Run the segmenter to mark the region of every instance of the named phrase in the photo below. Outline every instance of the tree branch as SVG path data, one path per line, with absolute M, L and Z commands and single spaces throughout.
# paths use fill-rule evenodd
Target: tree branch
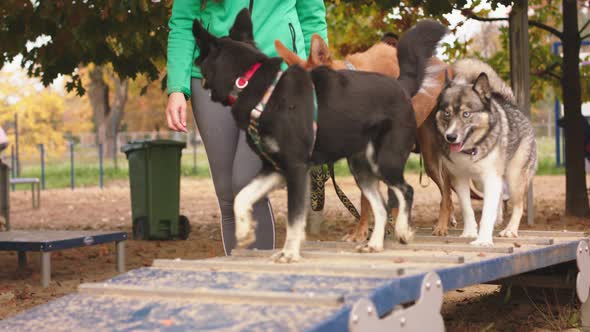
M 590 37 L 590 33 L 588 34 L 587 34 L 583 36 L 581 36 L 580 40 L 582 40 L 582 41 Z
M 555 73 L 554 74 L 553 69 L 562 64 L 559 62 L 554 62 L 544 70 L 532 72 L 533 75 L 541 77 L 545 76 L 549 76 L 558 80 L 561 80 L 561 77 Z
M 480 21 L 486 22 L 501 21 L 508 21 L 510 18 L 486 18 L 475 15 L 471 10 L 467 9 L 466 10 L 462 10 L 462 14 L 467 17 L 473 19 Z M 560 39 L 564 38 L 562 32 L 554 28 L 533 20 L 529 20 L 528 23 L 529 25 L 537 27 L 547 31 L 553 34 Z
M 537 27 L 547 31 L 551 33 L 560 39 L 563 39 L 563 35 L 562 32 L 552 27 L 548 26 L 544 24 L 533 20 L 530 20 L 528 21 L 529 25 Z
M 590 26 L 590 18 L 581 28 L 579 31 L 580 35 L 588 26 L 589 24 Z

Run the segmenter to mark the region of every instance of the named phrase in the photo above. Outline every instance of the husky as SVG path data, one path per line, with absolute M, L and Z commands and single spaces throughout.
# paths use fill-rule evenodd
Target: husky
M 459 198 L 464 224 L 463 237 L 476 238 L 471 244 L 477 246 L 493 246 L 492 234 L 495 222 L 502 220 L 501 198 L 503 183 L 507 184 L 510 198 L 513 208 L 511 218 L 505 229 L 498 234 L 503 237 L 517 237 L 528 186 L 534 175 L 537 163 L 537 149 L 533 129 L 530 122 L 517 107 L 512 91 L 489 65 L 474 59 L 465 59 L 457 62 L 453 68 L 454 76 L 452 82 L 447 79 L 447 83 L 440 96 L 435 118 L 435 123 L 443 153 L 442 162 L 451 175 L 451 183 Z M 483 208 L 479 231 L 470 200 L 470 181 L 481 185 L 483 189 Z
M 211 90 L 212 101 L 232 106 L 231 111 L 238 127 L 248 132 L 248 143 L 259 155 L 263 163 L 262 171 L 236 195 L 234 206 L 236 217 L 236 237 L 240 246 L 246 246 L 255 239 L 255 225 L 252 215 L 252 205 L 271 192 L 286 185 L 288 205 L 287 235 L 283 249 L 273 257 L 276 262 L 286 263 L 299 260 L 301 243 L 305 237 L 307 199 L 309 195 L 309 170 L 312 165 L 323 164 L 346 158 L 357 183 L 371 204 L 376 222 L 375 229 L 368 243 L 357 248 L 362 252 L 382 251 L 387 217 L 385 205 L 378 189 L 379 180 L 385 182 L 394 193 L 399 203 L 399 212 L 396 224 L 396 235 L 401 242 L 408 242 L 413 234 L 409 224 L 414 189 L 403 178 L 404 167 L 415 140 L 416 126 L 410 98 L 417 93 L 423 80 L 427 61 L 433 54 L 436 46 L 448 30 L 435 21 L 423 20 L 403 36 L 421 35 L 423 43 L 410 43 L 411 38 L 401 38 L 397 48 L 407 56 L 408 65 L 401 72 L 398 80 L 374 73 L 353 71 L 336 71 L 324 66 L 318 67 L 309 72 L 298 66 L 291 66 L 284 72 L 280 71 L 281 59 L 268 57 L 257 49 L 254 41 L 252 24 L 248 10 L 244 9 L 238 14 L 228 36 L 219 38 L 212 35 L 195 19 L 193 26 L 195 40 L 201 51 L 196 63 L 201 67 L 206 89 Z

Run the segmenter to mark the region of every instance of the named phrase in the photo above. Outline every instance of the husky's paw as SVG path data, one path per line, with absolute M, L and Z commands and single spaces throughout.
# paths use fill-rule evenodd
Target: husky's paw
M 301 258 L 300 254 L 297 252 L 283 249 L 283 250 L 272 255 L 271 258 L 275 263 L 290 263 L 299 261 Z
M 436 224 L 432 232 L 432 235 L 437 236 L 447 236 L 448 234 L 448 229 L 447 225 L 444 225 Z
M 368 230 L 367 228 L 361 229 L 361 227 L 355 226 L 349 233 L 342 237 L 342 240 L 348 242 L 354 242 L 359 243 L 367 240 L 368 234 Z
M 369 244 L 371 243 L 365 243 L 367 244 L 360 245 L 356 247 L 356 251 L 362 253 L 369 253 L 382 252 L 383 250 L 383 246 L 373 245 Z
M 478 234 L 476 229 L 472 230 L 464 229 L 460 236 L 460 237 L 469 238 L 477 238 Z
M 451 227 L 456 228 L 458 224 L 454 216 L 451 216 L 450 219 L 449 224 L 450 222 Z
M 478 247 L 493 247 L 494 245 L 492 240 L 491 239 L 487 240 L 483 239 L 477 239 L 474 241 L 470 242 L 470 245 Z
M 506 228 L 499 233 L 499 237 L 515 238 L 518 237 L 518 232 L 519 231 Z

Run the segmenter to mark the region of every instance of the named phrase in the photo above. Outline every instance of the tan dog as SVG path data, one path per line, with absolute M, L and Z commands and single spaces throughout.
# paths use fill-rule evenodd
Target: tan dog
M 446 64 L 437 58 L 432 58 L 428 67 L 425 80 L 419 93 L 412 98 L 412 104 L 415 112 L 418 131 L 417 138 L 424 160 L 427 174 L 431 177 L 438 187 L 441 193 L 441 200 L 438 220 L 432 234 L 441 236 L 447 234 L 449 221 L 455 224 L 451 194 L 449 175 L 443 167 L 440 159 L 442 155 L 436 141 L 434 121 L 434 117 L 430 115 L 436 105 L 438 97 L 445 83 L 445 69 L 450 70 Z M 320 36 L 313 34 L 312 39 L 310 54 L 306 62 L 277 40 L 275 44 L 278 53 L 288 65 L 297 64 L 308 70 L 318 66 L 325 65 L 337 70 L 353 69 L 380 73 L 397 79 L 400 73 L 396 48 L 389 43 L 381 42 L 374 45 L 366 51 L 346 56 L 345 60 L 332 59 L 328 46 Z M 361 242 L 366 240 L 368 236 L 368 222 L 372 215 L 370 205 L 367 199 L 362 195 L 361 200 L 361 216 L 358 224 L 342 239 L 353 242 Z M 392 209 L 392 216 L 394 221 L 398 209 Z

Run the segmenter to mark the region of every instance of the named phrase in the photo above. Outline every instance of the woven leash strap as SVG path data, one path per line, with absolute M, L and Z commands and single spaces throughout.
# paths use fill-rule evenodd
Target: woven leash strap
M 334 167 L 334 163 L 329 163 L 328 166 L 329 172 L 332 179 L 332 182 L 338 197 L 342 203 L 346 208 L 357 220 L 360 219 L 360 215 L 358 211 L 353 204 L 348 198 L 338 185 L 335 180 Z
M 311 206 L 313 211 L 319 211 L 323 210 L 325 199 L 325 183 L 328 179 L 328 174 L 325 170 L 323 165 L 319 166 L 315 166 L 311 168 Z

